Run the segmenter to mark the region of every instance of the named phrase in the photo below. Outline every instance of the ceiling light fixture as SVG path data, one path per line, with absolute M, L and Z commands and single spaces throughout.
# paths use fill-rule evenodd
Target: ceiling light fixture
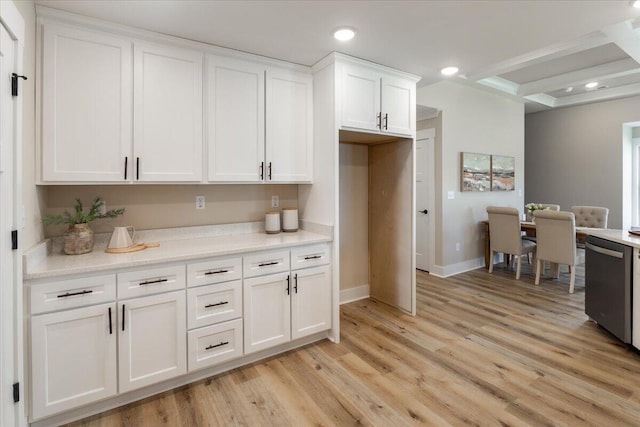
M 590 82 L 584 85 L 588 89 L 592 89 L 598 86 L 598 82 Z
M 635 8 L 636 8 L 640 9 L 640 0 L 636 0 L 632 2 L 632 6 Z
M 566 93 L 569 93 L 573 91 L 573 87 L 567 87 L 565 90 Z
M 347 27 L 341 27 L 334 31 L 334 38 L 335 38 L 340 41 L 348 41 L 354 38 L 356 32 L 353 28 Z
M 459 68 L 454 66 L 449 66 L 441 69 L 441 74 L 445 75 L 446 76 L 451 76 L 457 74 L 459 70 Z

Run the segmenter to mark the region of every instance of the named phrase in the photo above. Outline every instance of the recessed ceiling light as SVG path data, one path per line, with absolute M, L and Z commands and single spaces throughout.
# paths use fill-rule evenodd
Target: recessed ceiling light
M 598 82 L 590 82 L 584 85 L 588 89 L 592 89 L 598 86 Z
M 573 91 L 573 87 L 567 87 L 565 90 L 566 93 L 569 93 Z
M 457 74 L 459 70 L 459 68 L 454 66 L 449 66 L 441 69 L 441 74 L 445 75 L 446 76 L 451 76 Z
M 640 0 L 635 0 L 636 1 L 633 1 L 632 5 L 635 9 L 636 8 L 640 9 Z
M 347 41 L 353 39 L 356 33 L 356 32 L 353 28 L 347 27 L 341 27 L 334 31 L 334 38 L 335 38 L 340 41 Z

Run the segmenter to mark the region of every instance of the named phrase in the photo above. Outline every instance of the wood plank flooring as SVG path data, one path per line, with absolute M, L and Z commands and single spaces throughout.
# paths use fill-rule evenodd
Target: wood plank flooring
M 530 426 L 640 426 L 640 355 L 622 344 L 587 318 L 584 312 L 584 271 L 579 267 L 575 293 L 568 294 L 569 274 L 563 272 L 559 280 L 543 279 L 539 287 L 534 286 L 532 269 L 525 264 L 521 280 L 515 281 L 515 272 L 497 265 L 492 275 L 482 268 L 443 280 L 418 272 L 417 316 L 411 317 L 369 299 L 341 306 L 342 342 L 338 345 L 324 341 L 71 424 L 75 426 L 345 426 L 352 425 L 385 426 L 425 425 Z

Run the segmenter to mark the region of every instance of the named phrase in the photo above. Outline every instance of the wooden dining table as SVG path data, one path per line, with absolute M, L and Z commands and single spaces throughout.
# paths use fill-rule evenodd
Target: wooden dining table
M 485 219 L 482 223 L 484 227 L 485 239 L 485 268 L 489 269 L 490 257 L 491 257 L 490 244 L 489 221 Z M 585 227 L 576 227 L 576 243 L 584 243 L 588 234 L 588 230 L 594 230 L 593 228 Z M 530 236 L 535 236 L 536 226 L 535 222 L 520 221 L 521 230 L 525 232 Z

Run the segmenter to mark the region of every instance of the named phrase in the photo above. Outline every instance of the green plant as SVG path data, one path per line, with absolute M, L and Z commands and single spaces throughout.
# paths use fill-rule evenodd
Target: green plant
M 45 225 L 62 224 L 74 225 L 79 224 L 88 223 L 97 219 L 108 218 L 114 218 L 123 214 L 125 209 L 123 208 L 110 210 L 100 214 L 100 209 L 105 203 L 101 197 L 97 197 L 94 201 L 88 212 L 84 211 L 82 203 L 80 199 L 76 199 L 75 210 L 73 214 L 66 211 L 62 214 L 48 214 L 43 216 L 42 221 Z

